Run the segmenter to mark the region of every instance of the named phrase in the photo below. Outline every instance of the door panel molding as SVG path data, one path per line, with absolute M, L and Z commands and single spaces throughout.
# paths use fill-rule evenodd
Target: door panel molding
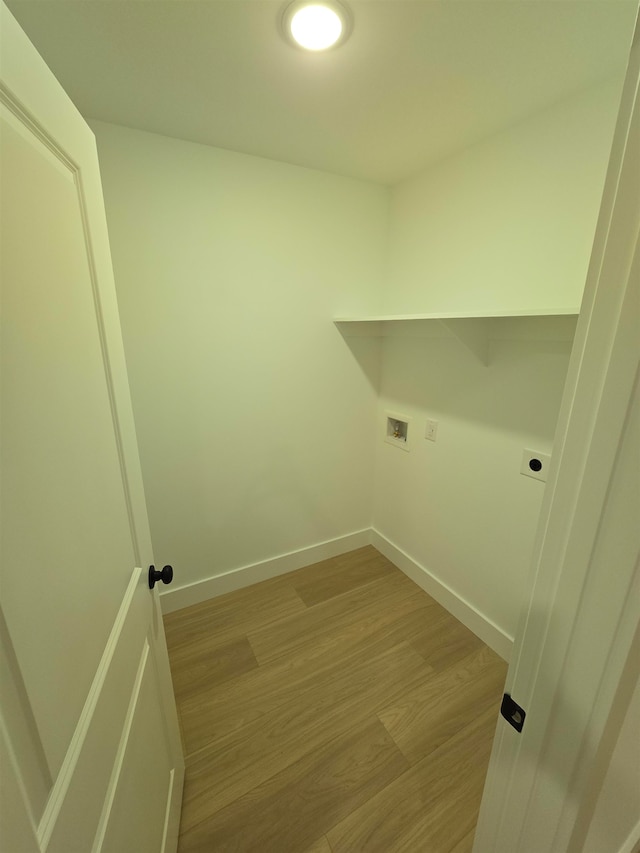
M 129 509 L 136 566 L 154 563 L 144 491 L 115 290 L 101 180 L 94 134 L 31 44 L 6 5 L 0 0 L 0 62 L 2 70 L 0 93 L 9 108 L 43 143 L 49 150 L 75 174 L 87 246 L 103 352 L 106 356 L 107 381 L 112 407 L 124 486 Z M 29 56 L 29 73 L 25 74 L 25 55 Z M 96 242 L 90 238 L 92 232 L 100 236 Z M 72 150 L 77 160 L 68 155 Z
M 111 811 L 124 762 L 126 750 L 128 745 L 134 718 L 139 702 L 141 686 L 149 659 L 150 646 L 147 638 L 145 638 L 129 703 L 123 728 L 122 735 L 115 758 L 102 813 L 92 848 L 93 853 L 99 853 L 102 847 L 107 829 Z
M 20 853 L 40 853 L 35 822 L 31 811 L 28 806 L 28 796 L 24 786 L 20 766 L 13 749 L 11 740 L 8 735 L 3 717 L 0 714 L 0 770 L 2 774 L 0 798 L 0 839 L 7 850 L 20 850 Z
M 81 171 L 78 165 L 7 86 L 0 82 L 0 101 L 27 132 L 27 139 L 34 137 L 67 171 L 76 188 L 78 207 L 81 220 L 99 338 L 106 383 L 124 493 L 136 565 L 143 564 L 125 454 L 124 444 L 118 416 L 117 394 L 110 362 L 110 355 L 102 303 L 102 296 L 90 228 L 90 219 Z
M 175 772 L 169 761 L 171 754 L 170 743 L 163 739 L 165 722 L 156 674 L 153 663 L 153 644 L 147 636 L 138 669 L 135 689 L 117 761 L 114 765 L 113 789 L 102 836 L 94 847 L 95 853 L 122 853 L 125 849 L 160 851 L 167 834 L 167 826 L 171 819 L 171 810 Z M 130 825 L 128 819 L 133 801 L 141 813 L 157 818 Z
M 114 706 L 111 693 L 115 690 L 117 696 L 131 689 L 130 685 L 134 682 L 135 670 L 127 656 L 132 645 L 140 641 L 144 624 L 140 619 L 139 607 L 142 602 L 136 592 L 143 579 L 143 571 L 137 567 L 132 573 L 110 635 L 59 774 L 55 782 L 44 813 L 38 827 L 38 837 L 42 848 L 48 848 L 62 811 L 69 806 L 68 799 L 73 795 L 81 797 L 82 791 L 71 791 L 80 761 L 89 762 L 107 746 L 102 729 L 107 721 L 112 726 L 117 710 Z M 74 809 L 81 823 L 89 817 L 85 809 Z
M 78 172 L 77 165 L 72 161 L 58 144 L 51 138 L 42 125 L 15 94 L 0 80 L 0 101 L 26 129 L 29 135 L 34 137 L 75 177 Z
M 16 751 L 20 754 L 22 770 L 21 781 L 26 802 L 32 816 L 42 815 L 53 785 L 53 778 L 49 767 L 36 721 L 28 699 L 27 691 L 7 626 L 2 606 L 0 605 L 0 721 L 5 728 L 11 728 L 12 740 L 7 742 L 7 749 L 15 756 Z

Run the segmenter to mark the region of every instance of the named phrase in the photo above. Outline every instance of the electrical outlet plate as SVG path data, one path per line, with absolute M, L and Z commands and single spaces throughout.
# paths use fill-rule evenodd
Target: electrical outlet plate
M 430 419 L 426 421 L 425 434 L 425 439 L 435 442 L 437 438 L 438 421 Z
M 523 453 L 520 473 L 531 478 L 546 482 L 548 469 L 550 461 L 550 454 L 528 449 L 524 449 Z

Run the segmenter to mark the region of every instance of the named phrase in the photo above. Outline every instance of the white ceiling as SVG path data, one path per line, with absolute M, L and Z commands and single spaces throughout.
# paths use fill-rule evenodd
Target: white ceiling
M 624 70 L 637 6 L 635 0 L 355 0 L 349 3 L 355 23 L 347 43 L 324 54 L 309 54 L 288 45 L 278 31 L 281 0 L 19 0 L 9 0 L 9 6 L 84 116 L 372 181 L 392 184 L 542 108 Z

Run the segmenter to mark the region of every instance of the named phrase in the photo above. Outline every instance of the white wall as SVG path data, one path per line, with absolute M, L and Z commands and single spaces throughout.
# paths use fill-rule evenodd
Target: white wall
M 335 313 L 367 311 L 380 286 L 388 228 L 388 189 L 279 163 L 95 122 L 115 273 L 156 561 L 173 562 L 179 586 L 371 526 L 377 351 L 374 341 L 361 342 L 356 360 L 331 321 Z
M 421 175 L 394 188 L 392 206 L 389 283 L 383 305 L 384 313 L 544 308 L 573 309 L 580 306 L 622 81 L 614 81 L 565 101 L 445 161 Z
M 524 448 L 550 453 L 569 358 L 569 343 L 500 341 L 492 344 L 489 367 L 483 365 L 453 340 L 385 339 L 378 425 L 382 431 L 386 409 L 411 417 L 409 454 L 378 439 L 374 527 L 505 635 L 513 638 L 521 604 L 525 601 L 527 571 L 544 484 L 519 473 Z M 436 443 L 424 439 L 427 418 L 439 421 Z M 504 654 L 504 644 L 496 648 Z
M 618 86 L 611 84 L 580 95 L 442 163 L 391 191 L 379 186 L 95 122 L 123 327 L 157 562 L 174 561 L 179 584 L 207 578 L 365 528 L 371 524 L 463 602 L 509 643 L 526 590 L 527 568 L 544 486 L 519 474 L 523 447 L 549 452 L 568 361 L 567 343 L 504 340 L 494 343 L 488 368 L 452 340 L 385 339 L 378 401 L 379 341 L 363 338 L 344 340 L 331 322 L 333 316 L 407 311 L 577 308 L 585 276 L 616 111 Z M 381 441 L 386 409 L 413 416 L 414 447 L 409 455 Z M 441 421 L 436 444 L 422 438 L 426 417 Z
M 377 468 L 373 526 L 435 579 L 435 587 L 450 589 L 497 630 L 496 638 L 513 637 L 521 604 L 526 600 L 529 561 L 544 485 L 519 473 L 523 448 L 550 452 L 569 356 L 569 345 L 550 341 L 495 341 L 490 364 L 487 368 L 454 341 L 389 338 L 384 340 L 382 381 L 378 417 Z M 384 301 L 385 313 L 541 308 L 578 309 L 586 273 L 615 120 L 619 86 L 607 85 L 561 104 L 442 163 L 392 191 L 390 273 Z M 413 449 L 407 454 L 381 440 L 387 408 L 412 417 Z M 440 420 L 436 443 L 424 440 L 426 418 Z

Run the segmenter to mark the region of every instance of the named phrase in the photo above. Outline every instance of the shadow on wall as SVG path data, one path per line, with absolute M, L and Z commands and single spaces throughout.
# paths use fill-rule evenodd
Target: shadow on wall
M 343 341 L 344 345 L 348 348 L 358 364 L 371 389 L 378 395 L 380 389 L 382 362 L 382 339 L 368 336 L 356 337 L 345 336 L 339 329 L 335 332 Z
M 552 440 L 568 367 L 571 343 L 563 341 L 492 341 L 489 366 L 483 365 L 455 341 L 443 340 L 386 338 L 383 345 L 380 391 L 388 405 L 411 410 L 425 411 L 507 432 L 531 433 Z

